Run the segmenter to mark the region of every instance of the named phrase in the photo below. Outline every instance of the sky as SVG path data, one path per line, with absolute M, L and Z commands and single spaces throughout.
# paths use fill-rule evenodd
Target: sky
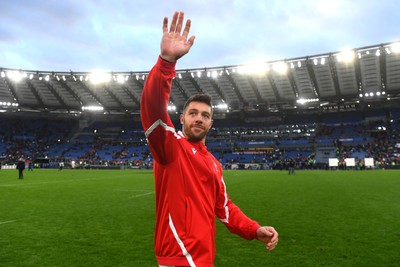
M 185 17 L 193 20 L 190 34 L 196 37 L 194 45 L 188 55 L 180 59 L 176 69 L 184 69 L 225 66 L 281 60 L 314 55 L 393 42 L 400 40 L 400 5 L 397 0 L 252 0 L 75 0 L 3 0 L 0 9 L 0 67 L 25 70 L 90 72 L 91 71 L 149 71 L 154 64 L 159 54 L 163 17 L 172 17 L 173 11 L 185 11 Z

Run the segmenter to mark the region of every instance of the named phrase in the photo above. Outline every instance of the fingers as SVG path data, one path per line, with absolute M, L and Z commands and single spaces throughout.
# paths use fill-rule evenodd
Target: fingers
M 271 239 L 271 242 L 267 243 L 266 249 L 269 251 L 272 251 L 277 246 L 278 242 L 278 238 L 273 241 Z
M 178 11 L 174 12 L 171 23 L 169 32 L 172 33 L 179 33 L 181 32 L 184 19 L 184 12 L 176 12 Z M 192 20 L 188 19 L 185 25 L 184 32 L 183 30 L 182 37 L 183 35 L 186 39 L 187 38 L 190 30 L 191 25 L 191 21 Z M 167 31 L 168 27 L 168 19 L 169 18 L 165 17 L 163 23 L 163 31 L 164 33 Z
M 196 36 L 191 36 L 187 42 L 191 47 L 194 43 L 195 37 Z
M 268 227 L 268 229 L 267 229 L 271 235 L 269 236 L 272 236 L 271 242 L 275 242 L 273 241 L 278 240 L 278 236 L 279 236 L 277 232 L 274 228 L 275 227 Z
M 185 40 L 187 38 L 190 30 L 191 25 L 191 21 L 192 20 L 188 19 L 185 26 L 184 30 L 182 34 L 183 37 L 185 37 Z M 183 20 L 183 17 L 182 18 Z
M 163 33 L 166 33 L 168 30 L 168 17 L 164 17 L 163 24 Z
M 266 249 L 269 251 L 273 250 L 276 246 L 278 243 L 278 236 L 279 236 L 277 232 L 274 228 L 275 227 L 267 227 L 267 231 L 271 234 L 269 235 L 273 237 L 271 239 L 267 244 Z
M 174 33 L 175 32 L 180 33 L 180 30 L 181 32 L 184 16 L 184 12 L 176 12 L 178 11 L 174 12 L 170 27 L 170 33 Z
M 181 31 L 184 18 L 184 14 L 183 12 L 179 12 L 178 21 L 175 32 L 180 33 Z
M 180 12 L 174 12 L 170 27 L 170 32 L 175 32 L 176 30 L 176 24 L 178 19 L 179 13 Z
M 257 231 L 257 239 L 267 244 L 266 247 L 267 250 L 270 251 L 274 249 L 278 243 L 278 238 L 279 234 L 277 232 L 274 228 L 275 227 L 267 226 L 263 226 L 265 227 L 260 227 Z

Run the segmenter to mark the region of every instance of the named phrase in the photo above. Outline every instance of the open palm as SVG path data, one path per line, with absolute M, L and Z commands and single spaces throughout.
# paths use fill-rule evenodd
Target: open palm
M 161 52 L 160 56 L 167 61 L 174 62 L 184 55 L 189 52 L 190 49 L 194 42 L 195 37 L 193 35 L 187 40 L 190 29 L 191 21 L 187 20 L 185 27 L 181 34 L 184 17 L 184 12 L 175 12 L 173 16 L 169 31 L 168 28 L 168 18 L 164 18 L 163 25 L 163 36 L 161 42 Z

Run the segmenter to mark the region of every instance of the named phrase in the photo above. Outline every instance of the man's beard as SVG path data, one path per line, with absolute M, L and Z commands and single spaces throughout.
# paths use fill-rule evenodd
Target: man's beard
M 184 125 L 184 132 L 188 139 L 189 140 L 193 142 L 199 142 L 203 140 L 207 134 L 208 132 L 208 131 L 203 125 L 199 126 L 203 128 L 203 129 L 200 133 L 196 133 L 192 128 L 195 126 L 188 125 Z

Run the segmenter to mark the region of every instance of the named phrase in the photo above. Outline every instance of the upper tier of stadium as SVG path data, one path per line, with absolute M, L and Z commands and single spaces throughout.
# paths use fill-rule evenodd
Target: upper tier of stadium
M 398 107 L 400 94 L 400 42 L 393 42 L 358 48 L 350 50 L 267 62 L 255 65 L 240 65 L 178 70 L 177 75 L 173 82 L 173 88 L 170 100 L 170 109 L 172 113 L 180 111 L 188 96 L 200 92 L 206 92 L 213 96 L 217 118 L 224 118 L 228 114 L 242 111 L 269 114 L 294 110 L 308 110 L 329 111 L 362 109 L 371 105 Z M 138 114 L 140 97 L 148 72 L 116 72 L 102 73 L 23 70 L 0 68 L 0 112 L 37 112 L 75 114 L 86 112 L 100 112 L 108 114 Z

